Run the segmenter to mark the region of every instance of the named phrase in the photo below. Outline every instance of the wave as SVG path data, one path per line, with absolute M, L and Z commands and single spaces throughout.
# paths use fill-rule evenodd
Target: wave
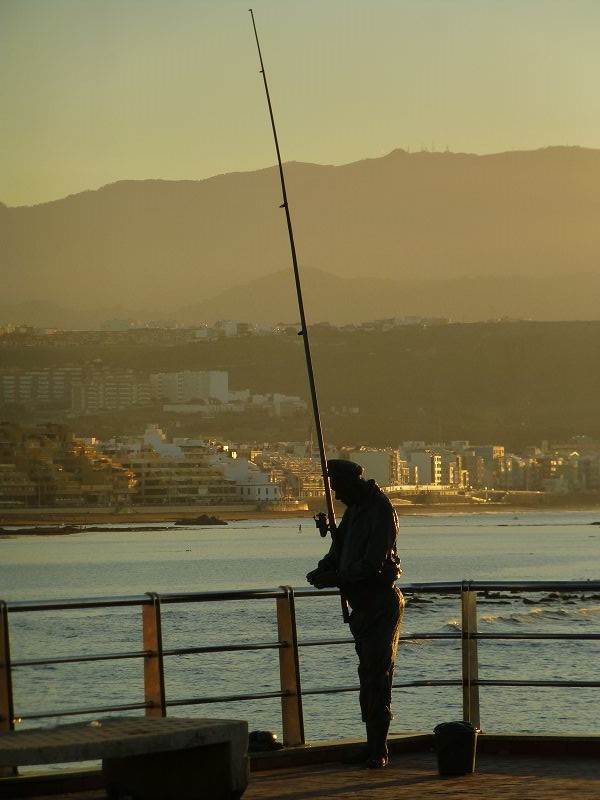
M 521 624 L 529 622 L 532 620 L 546 620 L 550 621 L 573 620 L 595 619 L 600 616 L 600 605 L 595 606 L 586 606 L 578 608 L 568 607 L 556 608 L 552 609 L 540 607 L 534 607 L 521 612 L 516 611 L 508 614 L 493 614 L 489 613 L 481 614 L 479 618 L 480 622 L 488 624 L 503 623 L 512 623 Z
M 519 603 L 537 607 L 541 605 L 563 605 L 572 606 L 582 602 L 588 603 L 600 600 L 600 593 L 576 593 L 570 594 L 555 592 L 540 594 L 536 597 L 528 595 L 510 592 L 483 591 L 478 594 L 478 603 L 479 607 L 493 605 L 513 605 Z M 415 594 L 405 594 L 407 607 L 412 606 L 416 607 L 439 604 L 448 604 L 448 596 L 441 594 L 421 595 Z
M 524 511 L 520 514 L 509 514 L 506 510 L 496 509 L 486 509 L 477 505 L 477 509 L 458 510 L 445 514 L 403 513 L 402 520 L 406 528 L 444 528 L 465 527 L 465 522 L 469 529 L 496 527 L 521 528 L 600 526 L 599 515 L 597 511 L 550 511 L 543 512 L 531 511 Z M 590 533 L 595 536 L 595 531 Z
M 589 620 L 595 622 L 600 616 L 600 605 L 578 607 L 577 609 L 572 607 L 553 609 L 538 607 L 531 608 L 521 611 L 516 610 L 509 613 L 497 613 L 489 612 L 481 613 L 478 618 L 480 626 L 490 626 L 507 624 L 522 625 L 534 621 L 538 623 L 546 621 L 552 622 L 569 620 L 583 622 Z M 461 625 L 460 619 L 452 617 L 444 621 L 441 631 L 461 631 Z
M 452 618 L 448 620 L 444 623 L 443 630 L 448 631 L 460 631 L 462 628 L 460 620 L 456 618 Z

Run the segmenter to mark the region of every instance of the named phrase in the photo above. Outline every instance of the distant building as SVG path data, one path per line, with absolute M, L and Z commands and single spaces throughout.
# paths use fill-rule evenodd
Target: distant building
M 432 450 L 427 449 L 411 451 L 408 456 L 408 462 L 418 470 L 418 483 L 422 485 L 442 485 L 442 456 Z
M 462 455 L 450 450 L 440 450 L 441 462 L 441 484 L 445 486 L 464 488 L 466 484 L 467 471 L 463 469 L 463 460 Z
M 243 458 L 238 458 L 222 452 L 208 456 L 208 462 L 223 473 L 228 480 L 233 482 L 237 488 L 239 499 L 243 502 L 249 502 L 261 504 L 275 502 L 281 499 L 281 489 L 279 484 L 271 480 L 269 475 L 262 471 L 256 464 Z
M 385 449 L 373 450 L 365 448 L 357 450 L 352 450 L 348 452 L 349 459 L 358 463 L 364 468 L 366 479 L 372 478 L 382 487 L 400 486 L 409 483 L 409 469 L 407 463 L 400 458 L 399 450 Z
M 136 454 L 125 454 L 119 458 L 121 465 L 136 475 L 136 484 L 133 502 L 139 505 L 204 505 L 234 503 L 238 500 L 236 486 L 205 460 L 199 462 L 180 456 L 162 455 L 147 447 Z
M 38 406 L 55 405 L 69 407 L 71 403 L 72 385 L 80 380 L 83 373 L 83 368 L 76 366 L 59 367 L 32 369 L 18 369 L 4 370 L 0 372 L 0 405 L 11 405 Z
M 229 399 L 229 373 L 225 371 L 186 371 L 172 372 L 150 373 L 150 380 L 152 398 L 174 402 L 183 403 L 193 400 L 218 400 L 222 403 L 227 403 Z
M 76 414 L 93 414 L 99 411 L 124 409 L 134 406 L 143 406 L 151 403 L 151 391 L 149 382 L 146 377 L 132 370 L 121 370 L 104 368 L 95 370 L 92 374 L 73 382 L 71 392 L 71 410 Z

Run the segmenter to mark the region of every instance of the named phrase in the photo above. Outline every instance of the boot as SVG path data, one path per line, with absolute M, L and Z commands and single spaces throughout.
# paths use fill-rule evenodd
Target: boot
M 367 723 L 368 758 L 365 763 L 367 767 L 373 769 L 382 768 L 388 765 L 389 761 L 387 745 L 387 739 L 390 723 L 389 718 Z

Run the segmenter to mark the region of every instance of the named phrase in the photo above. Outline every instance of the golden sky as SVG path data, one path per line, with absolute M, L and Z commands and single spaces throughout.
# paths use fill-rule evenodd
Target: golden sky
M 275 156 L 248 7 L 254 9 L 284 159 L 333 165 L 384 155 L 396 148 L 486 153 L 560 145 L 600 148 L 599 49 L 600 0 L 254 0 L 14 0 L 0 0 L 0 201 L 12 206 L 40 203 L 123 179 L 200 179 L 227 172 L 259 169 L 274 164 Z

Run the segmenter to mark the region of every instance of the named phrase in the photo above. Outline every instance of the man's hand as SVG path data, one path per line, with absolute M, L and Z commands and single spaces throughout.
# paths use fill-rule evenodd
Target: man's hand
M 330 587 L 338 587 L 338 573 L 335 571 L 320 571 L 317 569 L 308 573 L 306 577 L 309 583 L 319 589 Z
M 307 573 L 306 578 L 307 582 L 311 584 L 314 584 L 314 580 L 317 575 L 319 574 L 320 570 L 317 568 Z

